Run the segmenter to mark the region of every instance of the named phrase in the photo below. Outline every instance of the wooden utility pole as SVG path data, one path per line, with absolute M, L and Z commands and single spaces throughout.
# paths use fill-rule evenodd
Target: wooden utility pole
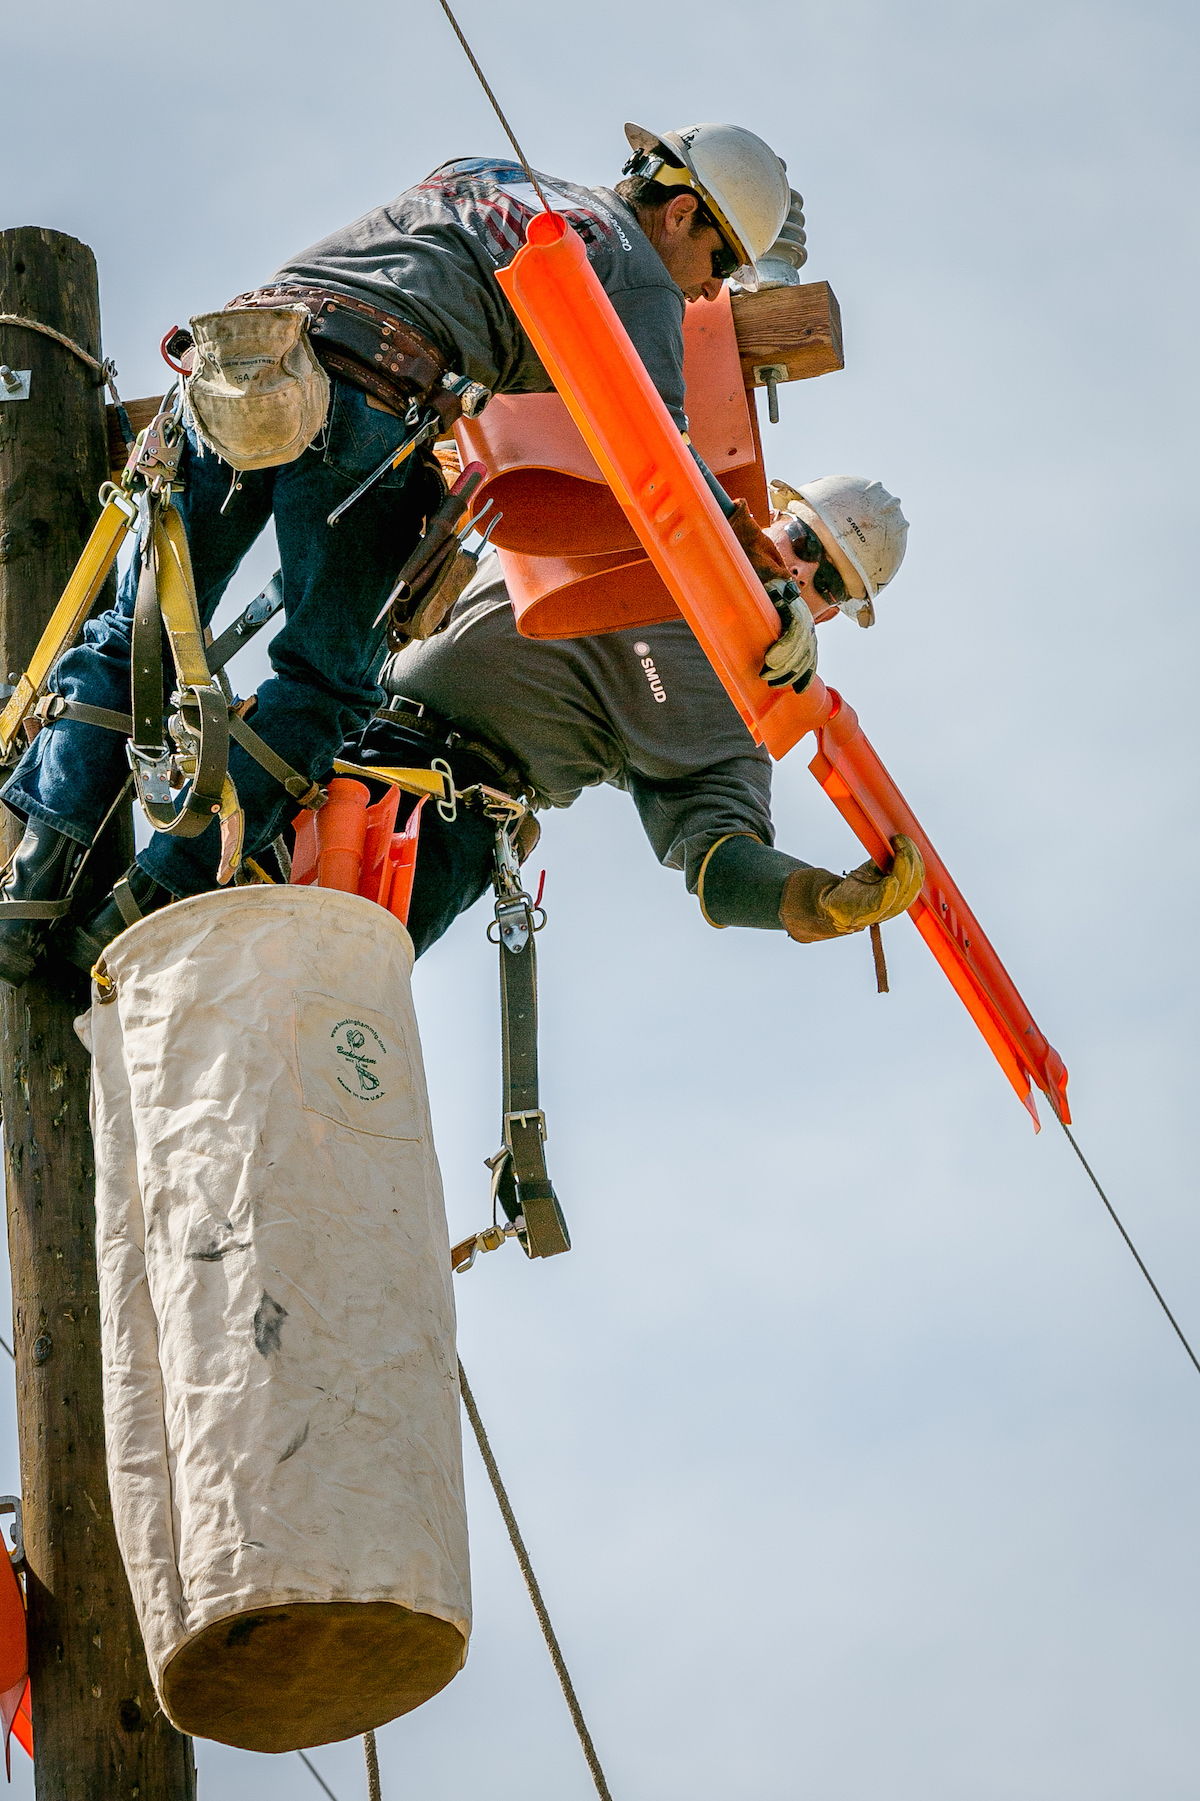
M 0 983 L 0 1078 L 14 1319 L 36 1784 L 38 1801 L 191 1801 L 196 1789 L 191 1742 L 168 1725 L 157 1704 L 113 1527 L 105 1464 L 97 1278 L 94 1245 L 94 1162 L 88 1120 L 89 1068 L 71 1021 L 88 1003 L 86 983 L 62 968 L 41 972 L 19 991 Z M 103 396 L 95 372 L 62 346 L 28 330 L 0 323 L 0 364 L 32 371 L 29 399 L 0 402 L 0 674 L 23 671 L 99 512 L 97 492 L 109 474 Z M 0 312 L 32 318 L 65 334 L 94 357 L 101 356 L 97 271 L 91 249 L 63 234 L 35 227 L 0 232 Z M 20 826 L 4 815 L 5 856 L 20 838 Z

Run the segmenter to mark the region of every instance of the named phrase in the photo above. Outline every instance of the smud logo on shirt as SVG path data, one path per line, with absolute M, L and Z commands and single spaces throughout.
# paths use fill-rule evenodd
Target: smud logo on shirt
M 666 703 L 667 695 L 652 657 L 649 653 L 649 646 L 644 642 L 639 641 L 632 646 L 638 656 L 654 699 L 659 704 Z
M 339 1061 L 336 1077 L 339 1087 L 359 1101 L 376 1101 L 384 1098 L 387 1091 L 382 1075 L 381 1064 L 387 1054 L 387 1047 L 378 1033 L 364 1021 L 357 1019 L 343 1019 L 329 1033 Z

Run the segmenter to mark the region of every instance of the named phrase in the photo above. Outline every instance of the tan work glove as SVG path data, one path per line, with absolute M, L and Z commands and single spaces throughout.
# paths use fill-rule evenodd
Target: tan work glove
M 753 519 L 745 499 L 738 501 L 732 514 L 728 515 L 728 523 L 738 542 L 745 552 L 755 572 L 764 583 L 777 579 L 788 580 L 787 566 L 772 541 Z
M 787 878 L 778 915 L 790 937 L 800 943 L 811 943 L 853 933 L 894 918 L 912 906 L 924 882 L 924 862 L 916 846 L 909 837 L 900 834 L 892 840 L 893 860 L 891 872 L 885 873 L 870 859 L 843 878 L 823 869 L 797 869 Z

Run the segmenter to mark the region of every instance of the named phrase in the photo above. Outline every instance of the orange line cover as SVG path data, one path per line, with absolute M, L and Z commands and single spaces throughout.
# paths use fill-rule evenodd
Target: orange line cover
M 809 767 L 870 855 L 886 865 L 893 836 L 903 832 L 914 840 L 925 859 L 926 881 L 911 911 L 914 922 L 1037 1126 L 1034 1082 L 1064 1123 L 1069 1122 L 1065 1067 L 1040 1030 L 937 853 L 841 697 L 815 677 L 804 694 L 770 689 L 758 676 L 764 652 L 780 631 L 776 612 L 718 507 L 590 265 L 582 241 L 559 214 L 541 213 L 529 221 L 525 246 L 496 277 L 643 545 L 754 737 L 779 759 L 809 731 L 817 732 L 818 750 Z

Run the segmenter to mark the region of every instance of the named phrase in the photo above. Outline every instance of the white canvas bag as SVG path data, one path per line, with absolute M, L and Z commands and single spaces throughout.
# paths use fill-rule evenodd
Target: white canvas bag
M 159 1698 L 178 1729 L 258 1751 L 280 1751 L 356 1735 L 418 1705 L 446 1684 L 463 1664 L 470 1627 L 469 1575 L 448 1238 L 410 989 L 412 944 L 399 921 L 364 898 L 317 888 L 253 886 L 186 899 L 146 918 L 117 939 L 104 958 L 116 995 L 79 1022 L 93 1052 L 92 1098 L 108 1470 L 116 1528 Z

